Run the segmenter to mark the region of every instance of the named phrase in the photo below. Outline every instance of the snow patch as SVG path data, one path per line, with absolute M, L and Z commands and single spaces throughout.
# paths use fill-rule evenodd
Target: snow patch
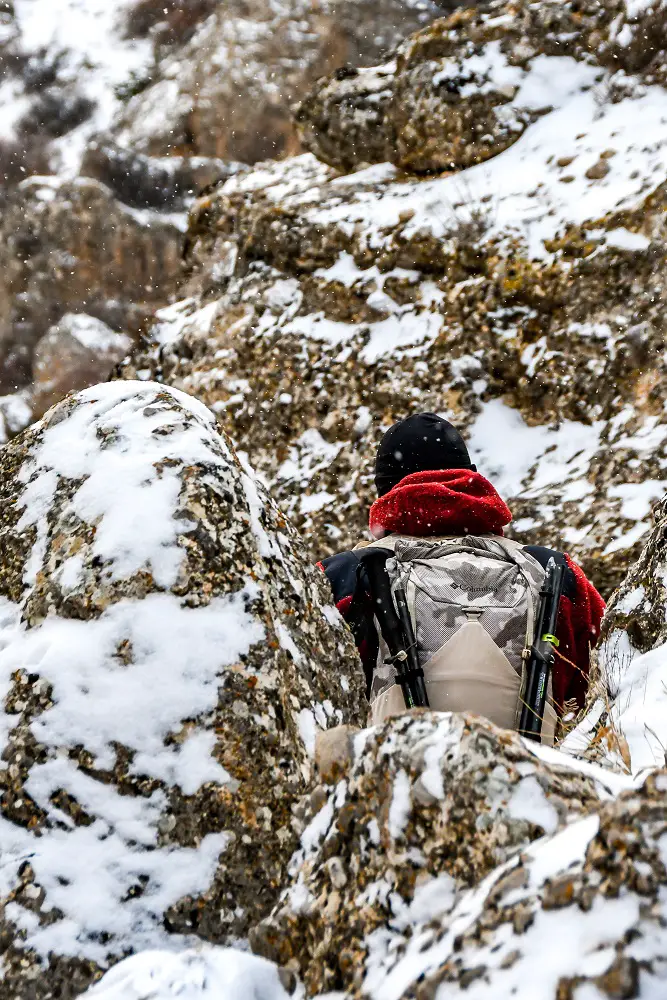
M 100 982 L 83 994 L 86 1000 L 212 1000 L 287 1000 L 288 996 L 281 982 L 278 968 L 274 964 L 256 956 L 230 948 L 214 947 L 202 944 L 198 947 L 175 954 L 168 951 L 145 951 L 124 960 L 107 973 Z
M 18 475 L 26 487 L 18 505 L 23 511 L 17 530 L 36 527 L 38 537 L 26 573 L 26 583 L 31 584 L 40 568 L 48 526 L 48 518 L 59 483 L 64 479 L 81 480 L 65 511 L 95 528 L 93 553 L 108 564 L 111 580 L 128 579 L 143 569 L 151 571 L 157 585 L 166 589 L 175 585 L 184 554 L 177 540 L 190 529 L 190 522 L 175 519 L 178 498 L 182 488 L 181 473 L 187 464 L 219 465 L 221 443 L 212 414 L 203 405 L 180 391 L 147 383 L 118 381 L 83 391 L 78 397 L 79 404 L 64 421 L 45 427 L 38 447 Z M 179 401 L 194 418 L 191 422 L 179 416 L 171 405 L 156 400 L 156 390 Z
M 484 475 L 490 477 L 501 495 L 534 497 L 550 486 L 562 485 L 577 480 L 587 472 L 592 456 L 599 446 L 602 422 L 586 425 L 572 421 L 563 421 L 557 429 L 542 425 L 530 427 L 520 414 L 497 398 L 483 404 L 481 412 L 471 427 L 468 436 L 468 446 L 472 458 Z M 507 448 L 507 441 L 512 441 L 512 448 Z
M 402 218 L 412 215 L 402 233 L 406 239 L 420 232 L 432 232 L 437 239 L 449 239 L 460 227 L 460 214 L 456 206 L 464 203 L 490 204 L 488 239 L 511 233 L 519 234 L 531 258 L 549 257 L 545 243 L 570 225 L 579 225 L 634 206 L 646 195 L 646 179 L 667 172 L 667 94 L 662 87 L 636 87 L 636 93 L 614 103 L 600 100 L 610 77 L 600 79 L 600 69 L 567 57 L 540 56 L 535 58 L 511 106 L 519 108 L 555 108 L 530 126 L 514 144 L 494 158 L 452 175 L 424 181 L 395 181 L 395 171 L 378 172 L 371 182 L 378 186 L 371 199 L 363 187 L 350 204 L 326 203 L 313 207 L 309 216 L 316 223 L 341 225 L 348 230 L 359 225 L 369 246 L 382 247 L 384 229 L 397 226 Z M 600 150 L 614 150 L 606 177 L 590 179 L 585 174 L 598 161 Z M 344 177 L 347 185 L 371 183 L 365 170 Z M 611 237 L 625 242 L 632 249 L 640 249 L 637 239 L 617 233 Z M 566 168 L 558 167 L 558 160 L 570 155 L 573 162 Z M 641 135 L 635 124 L 642 120 Z

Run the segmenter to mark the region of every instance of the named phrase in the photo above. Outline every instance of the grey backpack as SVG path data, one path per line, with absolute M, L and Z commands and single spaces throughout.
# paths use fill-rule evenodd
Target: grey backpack
M 393 585 L 400 582 L 405 590 L 431 709 L 442 711 L 464 711 L 484 715 L 502 728 L 516 728 L 520 712 L 525 663 L 533 638 L 535 616 L 546 571 L 519 543 L 498 536 L 467 536 L 452 538 L 414 538 L 392 536 L 371 544 L 394 551 L 386 566 Z M 385 662 L 389 653 L 382 639 L 371 687 L 371 718 L 374 723 L 405 709 L 402 691 L 395 683 L 394 668 Z M 553 708 L 548 703 L 543 728 L 543 742 L 552 742 L 555 723 Z

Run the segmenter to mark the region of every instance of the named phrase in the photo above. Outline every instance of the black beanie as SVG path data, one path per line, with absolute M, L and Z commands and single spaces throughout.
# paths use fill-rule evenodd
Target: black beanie
M 460 434 L 449 422 L 433 413 L 421 413 L 406 418 L 393 425 L 383 436 L 377 451 L 375 482 L 379 497 L 385 495 L 406 476 L 416 472 L 464 468 L 474 470 L 467 448 Z

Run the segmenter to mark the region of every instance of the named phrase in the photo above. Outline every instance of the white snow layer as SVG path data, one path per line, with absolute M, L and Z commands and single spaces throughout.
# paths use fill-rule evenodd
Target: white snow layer
M 600 700 L 593 705 L 585 717 L 568 736 L 562 745 L 564 752 L 574 755 L 585 753 L 603 711 L 608 708 L 610 728 L 626 740 L 630 772 L 635 781 L 642 781 L 650 770 L 667 765 L 667 645 L 662 645 L 642 654 L 632 647 L 625 631 L 614 632 L 600 653 L 601 668 L 610 692 L 610 706 Z M 604 758 L 608 766 L 627 771 L 627 762 L 622 759 L 618 748 L 607 749 Z
M 157 390 L 143 383 L 119 381 L 80 392 L 81 403 L 67 419 L 45 430 L 39 448 L 20 473 L 26 489 L 18 505 L 25 511 L 17 527 L 20 531 L 34 524 L 37 530 L 37 543 L 28 566 L 26 583 L 32 583 L 41 564 L 49 514 L 60 478 L 82 480 L 68 506 L 73 516 L 96 527 L 94 553 L 109 564 L 111 579 L 126 579 L 144 568 L 151 571 L 158 586 L 168 588 L 175 585 L 184 553 L 176 541 L 189 528 L 189 522 L 175 519 L 176 502 L 182 486 L 180 475 L 185 465 L 199 462 L 219 465 L 219 439 L 212 414 L 200 403 L 183 393 L 164 388 L 198 418 L 187 427 L 175 427 L 180 420 L 173 408 L 156 405 L 148 415 L 145 409 Z M 118 434 L 113 446 L 105 445 L 109 433 Z
M 104 976 L 102 980 L 83 995 L 87 1000 L 193 1000 L 287 1000 L 288 995 L 281 983 L 277 967 L 264 959 L 230 948 L 202 946 L 176 954 L 157 951 L 148 951 L 134 956 L 120 963 Z
M 215 733 L 184 730 L 183 720 L 198 718 L 215 709 L 226 669 L 263 637 L 263 627 L 245 610 L 244 599 L 256 593 L 251 582 L 243 592 L 212 600 L 207 607 L 188 608 L 170 591 L 114 603 L 97 619 L 83 621 L 50 615 L 30 630 L 21 623 L 21 607 L 0 600 L 0 706 L 4 706 L 16 670 L 39 674 L 39 684 L 52 686 L 52 705 L 31 721 L 34 738 L 47 749 L 47 760 L 31 768 L 26 790 L 49 817 L 49 825 L 37 833 L 0 819 L 0 898 L 11 891 L 20 861 L 29 857 L 38 884 L 45 890 L 44 912 L 57 908 L 63 915 L 44 928 L 17 902 L 7 907 L 7 917 L 26 933 L 26 945 L 45 957 L 51 952 L 104 962 L 108 955 L 145 948 L 182 946 L 188 940 L 169 935 L 163 927 L 164 910 L 185 896 L 206 890 L 229 839 L 224 831 L 206 836 L 197 848 L 159 847 L 159 825 L 169 814 L 166 794 L 157 791 L 148 797 L 124 797 L 113 787 L 83 773 L 67 755 L 68 748 L 82 747 L 91 754 L 96 768 L 113 769 L 118 744 L 133 752 L 132 773 L 158 778 L 190 795 L 212 780 L 235 791 L 236 784 L 214 757 Z M 23 525 L 36 524 L 37 534 L 27 585 L 42 564 L 49 510 L 61 477 L 82 481 L 69 503 L 72 514 L 96 528 L 95 551 L 107 562 L 112 579 L 125 579 L 148 567 L 164 588 L 176 580 L 182 555 L 176 539 L 190 526 L 175 519 L 180 483 L 178 471 L 195 462 L 225 468 L 233 461 L 216 432 L 214 417 L 201 403 L 175 390 L 151 384 L 116 382 L 83 391 L 71 415 L 43 432 L 41 442 L 24 468 Z M 51 801 L 58 789 L 72 795 L 93 818 L 91 825 L 79 827 Z M 82 564 L 72 557 L 59 584 L 74 589 L 81 585 Z M 0 747 L 5 745 L 18 716 L 0 709 Z M 117 655 L 123 642 L 132 649 L 132 661 L 126 665 Z M 170 403 L 159 400 L 166 393 L 185 408 L 185 420 Z M 145 880 L 144 892 L 128 896 L 129 891 Z
M 471 427 L 468 436 L 468 446 L 472 457 L 484 474 L 491 478 L 502 496 L 537 496 L 547 487 L 576 481 L 587 471 L 592 457 L 599 445 L 602 422 L 588 425 L 566 420 L 561 422 L 557 429 L 545 425 L 529 426 L 518 411 L 514 410 L 499 399 L 494 399 L 482 405 L 481 412 Z M 512 448 L 507 448 L 507 441 L 512 441 Z M 549 460 L 543 460 L 547 452 Z

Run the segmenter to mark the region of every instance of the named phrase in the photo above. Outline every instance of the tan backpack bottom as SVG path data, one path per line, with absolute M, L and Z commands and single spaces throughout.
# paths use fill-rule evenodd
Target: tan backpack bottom
M 424 666 L 425 681 L 430 707 L 436 711 L 466 712 L 484 716 L 500 728 L 516 729 L 520 712 L 521 679 L 501 650 L 478 622 L 470 621 L 460 628 L 456 633 Z M 407 711 L 400 686 L 394 685 L 383 692 L 371 705 L 369 724 L 376 725 L 388 717 Z M 557 717 L 549 698 L 546 705 L 542 731 L 542 743 L 551 746 L 554 742 Z

